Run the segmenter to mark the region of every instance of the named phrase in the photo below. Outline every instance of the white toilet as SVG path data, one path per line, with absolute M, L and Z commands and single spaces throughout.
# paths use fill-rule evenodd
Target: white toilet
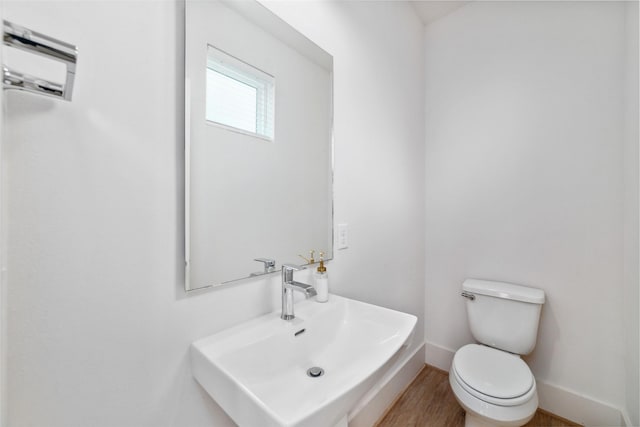
M 469 324 L 473 337 L 482 344 L 467 344 L 455 353 L 449 375 L 449 381 L 456 398 L 466 412 L 465 427 L 487 427 L 494 426 L 517 427 L 524 425 L 533 417 L 538 406 L 538 400 L 535 379 L 526 363 L 518 356 L 530 353 L 535 346 L 541 307 L 545 300 L 544 290 L 507 283 L 472 279 L 466 279 L 463 284 L 462 296 L 467 297 L 466 306 Z

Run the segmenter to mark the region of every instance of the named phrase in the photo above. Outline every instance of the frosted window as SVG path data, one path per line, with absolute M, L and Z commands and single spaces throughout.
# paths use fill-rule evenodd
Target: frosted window
M 207 59 L 206 82 L 206 120 L 221 125 L 272 140 L 274 136 L 274 110 L 275 82 L 273 77 L 209 45 Z
M 207 120 L 230 126 L 250 132 L 256 133 L 257 89 L 251 86 L 233 79 L 212 69 L 207 69 L 207 93 L 206 97 L 207 101 Z

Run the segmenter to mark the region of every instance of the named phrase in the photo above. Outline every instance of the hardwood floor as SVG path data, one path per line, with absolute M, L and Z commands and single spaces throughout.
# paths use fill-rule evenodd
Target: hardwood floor
M 381 419 L 377 422 L 376 427 L 464 427 L 464 411 L 456 401 L 448 381 L 448 373 L 433 367 L 426 365 L 415 379 Z M 538 410 L 535 416 L 525 427 L 573 427 L 579 425 L 540 410 Z

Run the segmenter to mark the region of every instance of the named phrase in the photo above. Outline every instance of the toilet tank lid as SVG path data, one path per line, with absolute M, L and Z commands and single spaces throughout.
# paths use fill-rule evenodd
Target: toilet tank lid
M 465 291 L 477 294 L 537 304 L 544 304 L 545 300 L 545 295 L 543 290 L 510 283 L 475 279 L 467 279 L 463 282 L 462 289 Z

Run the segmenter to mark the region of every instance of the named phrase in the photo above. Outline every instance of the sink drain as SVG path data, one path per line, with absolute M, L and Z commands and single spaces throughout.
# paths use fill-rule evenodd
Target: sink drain
M 324 373 L 324 369 L 323 369 L 319 367 L 312 367 L 307 370 L 307 375 L 310 377 L 314 378 L 322 376 Z

